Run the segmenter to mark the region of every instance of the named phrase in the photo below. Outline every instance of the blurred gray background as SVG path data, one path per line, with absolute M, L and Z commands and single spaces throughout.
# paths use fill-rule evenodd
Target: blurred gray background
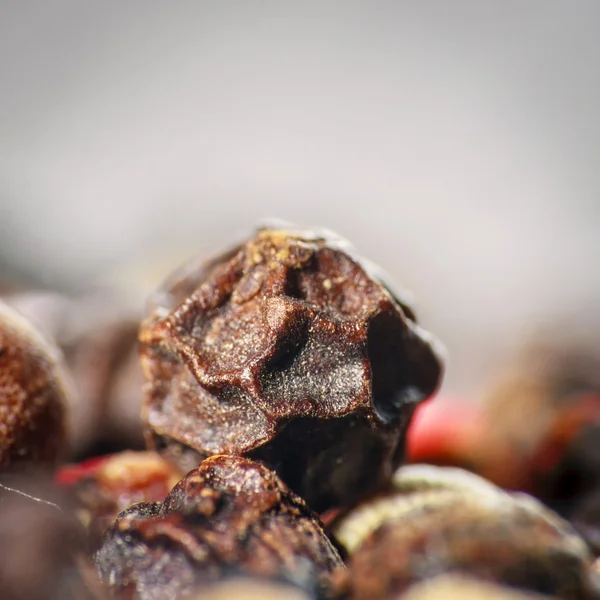
M 600 297 L 600 4 L 597 0 L 308 2 L 250 1 L 187 2 L 46 0 L 0 2 L 0 284 L 19 282 L 61 289 L 148 271 L 142 279 L 151 284 L 187 254 L 217 248 L 246 233 L 260 218 L 274 216 L 338 230 L 415 295 L 423 323 L 444 341 L 449 351 L 447 391 L 471 393 L 537 328 L 595 330 Z

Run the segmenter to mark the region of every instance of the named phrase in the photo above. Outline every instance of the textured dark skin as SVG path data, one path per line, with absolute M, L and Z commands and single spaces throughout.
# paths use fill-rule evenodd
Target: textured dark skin
M 313 581 L 316 588 L 326 595 L 332 584 L 332 577 L 343 564 L 338 554 L 324 533 L 321 524 L 305 503 L 288 489 L 273 472 L 258 463 L 239 457 L 217 456 L 206 460 L 176 485 L 163 503 L 145 503 L 133 506 L 122 514 L 108 532 L 95 558 L 100 577 L 117 597 L 155 600 L 190 591 L 199 586 L 237 574 L 265 577 L 288 577 Z
M 351 599 L 356 600 L 385 600 L 398 597 L 412 584 L 432 578 L 442 573 L 457 572 L 505 585 L 529 590 L 566 600 L 591 600 L 597 597 L 589 573 L 591 559 L 585 546 L 566 523 L 534 501 L 499 493 L 496 497 L 485 494 L 481 499 L 456 491 L 437 491 L 433 494 L 424 494 L 420 503 L 417 494 L 412 509 L 405 512 L 401 518 L 385 522 L 365 539 L 352 555 L 349 564 Z
M 4 468 L 26 462 L 52 464 L 63 450 L 65 440 L 65 409 L 67 392 L 58 349 L 47 343 L 27 321 L 12 309 L 0 301 L 0 467 Z
M 441 365 L 426 334 L 414 323 L 412 310 L 402 307 L 371 268 L 361 263 L 345 240 L 326 234 L 294 230 L 263 229 L 247 242 L 209 263 L 188 265 L 173 277 L 156 297 L 140 332 L 142 363 L 148 381 L 143 415 L 149 444 L 188 467 L 202 457 L 218 454 L 246 455 L 268 463 L 315 511 L 346 505 L 384 484 L 402 459 L 405 429 L 416 406 L 436 391 L 441 375 Z

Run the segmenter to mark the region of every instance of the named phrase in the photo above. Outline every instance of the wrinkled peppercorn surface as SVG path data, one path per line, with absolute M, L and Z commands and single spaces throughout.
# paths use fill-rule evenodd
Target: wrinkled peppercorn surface
M 325 594 L 332 587 L 331 578 L 337 569 L 343 568 L 340 557 L 324 533 L 321 524 L 304 502 L 283 485 L 274 473 L 261 465 L 240 457 L 218 456 L 206 460 L 176 485 L 163 503 L 144 503 L 136 505 L 125 511 L 107 533 L 103 544 L 95 557 L 100 577 L 118 597 L 153 600 L 191 591 L 201 584 L 219 580 L 236 573 L 267 577 L 305 578 L 307 587 L 313 582 L 316 589 Z
M 350 245 L 331 234 L 292 230 L 262 229 L 252 239 L 206 264 L 191 263 L 174 276 L 154 298 L 149 316 L 141 327 L 142 361 L 148 382 L 143 417 L 147 425 L 149 443 L 171 457 L 198 462 L 202 457 L 222 453 L 248 455 L 267 463 L 316 510 L 322 511 L 334 505 L 346 505 L 386 482 L 403 456 L 403 434 L 415 406 L 436 391 L 442 368 L 428 335 L 412 321 L 413 313 L 406 306 L 406 312 L 375 274 L 357 259 Z

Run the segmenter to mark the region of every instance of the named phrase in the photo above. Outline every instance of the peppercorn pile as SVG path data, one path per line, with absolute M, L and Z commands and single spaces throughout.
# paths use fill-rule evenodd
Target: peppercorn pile
M 567 600 L 600 598 L 593 544 L 546 506 L 524 493 L 508 493 L 484 479 L 457 468 L 404 465 L 407 428 L 417 407 L 437 392 L 443 370 L 436 341 L 417 324 L 414 311 L 346 241 L 329 232 L 266 227 L 246 241 L 209 261 L 192 260 L 178 271 L 149 299 L 146 315 L 139 321 L 115 309 L 100 319 L 84 319 L 91 311 L 89 299 L 73 300 L 47 294 L 40 303 L 23 294 L 8 295 L 0 309 L 0 595 L 7 600 L 69 599 L 175 600 L 179 599 L 388 600 L 404 598 L 561 598 Z M 44 336 L 29 321 L 40 323 Z

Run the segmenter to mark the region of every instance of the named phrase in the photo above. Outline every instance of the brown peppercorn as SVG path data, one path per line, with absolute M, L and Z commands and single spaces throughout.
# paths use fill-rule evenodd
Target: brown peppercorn
M 458 469 L 413 466 L 399 470 L 394 482 L 399 491 L 373 501 L 371 507 L 362 507 L 358 515 L 350 515 L 335 529 L 339 539 L 352 552 L 348 565 L 350 597 L 354 600 L 385 600 L 395 598 L 415 583 L 432 578 L 442 573 L 458 573 L 567 600 L 583 600 L 596 598 L 590 570 L 591 556 L 585 544 L 568 524 L 531 497 L 522 494 L 510 495 L 476 477 Z M 436 482 L 438 472 L 442 477 Z
M 560 338 L 546 341 L 542 340 L 525 348 L 516 358 L 514 367 L 507 371 L 487 399 L 486 419 L 480 436 L 490 442 L 489 451 L 474 453 L 473 464 L 500 485 L 529 492 L 571 522 L 593 548 L 595 554 L 600 555 L 600 371 L 600 352 L 597 342 L 587 343 L 582 340 L 569 341 Z
M 7 467 L 22 463 L 53 463 L 62 452 L 65 441 L 65 407 L 69 392 L 58 349 L 42 338 L 26 319 L 0 301 L 0 467 Z
M 117 596 L 142 600 L 172 597 L 193 591 L 199 586 L 237 574 L 271 578 L 305 579 L 307 589 L 312 584 L 323 593 L 330 590 L 334 573 L 343 567 L 340 557 L 324 533 L 319 521 L 302 500 L 286 488 L 272 471 L 259 464 L 243 458 L 217 455 L 206 460 L 177 484 L 162 504 L 148 503 L 135 505 L 120 515 L 105 537 L 95 559 L 100 577 Z
M 76 461 L 92 456 L 128 449 L 142 449 L 144 445 L 142 428 L 139 417 L 144 380 L 139 359 L 137 336 L 141 314 L 141 301 L 139 306 L 125 294 L 102 288 L 72 297 L 56 293 L 34 291 L 6 296 L 5 301 L 24 315 L 45 334 L 55 340 L 63 353 L 77 393 L 73 397 L 68 411 L 69 457 Z
M 156 296 L 140 332 L 142 363 L 148 381 L 143 415 L 149 444 L 189 468 L 203 457 L 222 453 L 248 456 L 268 464 L 317 511 L 350 504 L 385 483 L 403 457 L 405 429 L 416 406 L 436 391 L 442 371 L 430 337 L 413 321 L 413 312 L 400 304 L 368 265 L 361 263 L 347 242 L 329 233 L 294 230 L 262 229 L 251 239 L 207 264 L 190 263 L 172 278 Z

